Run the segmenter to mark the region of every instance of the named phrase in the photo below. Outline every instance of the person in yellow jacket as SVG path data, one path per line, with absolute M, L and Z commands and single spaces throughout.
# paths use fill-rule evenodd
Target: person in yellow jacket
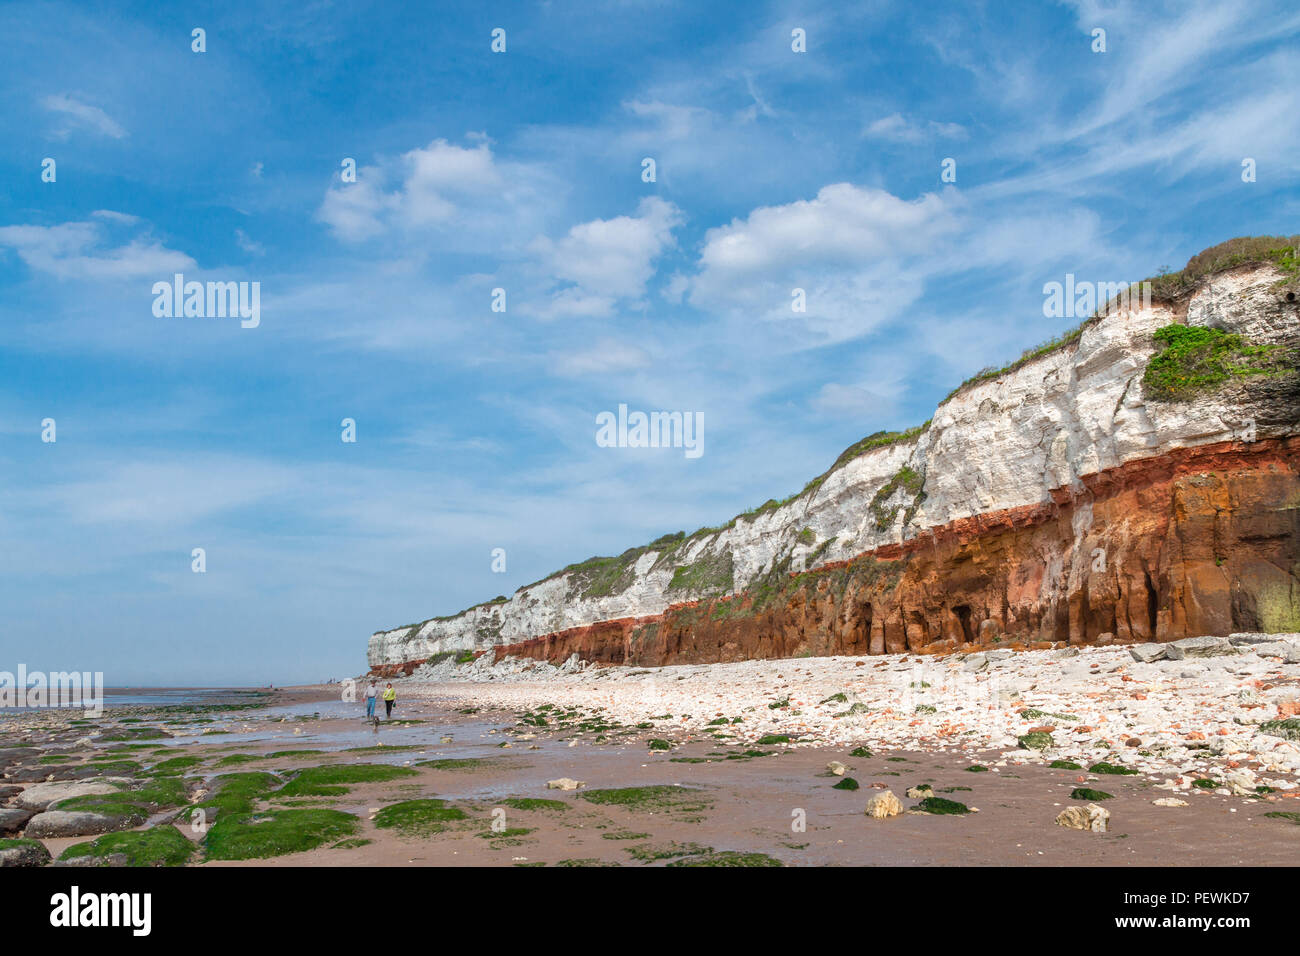
M 383 698 L 386 710 L 386 718 L 390 719 L 395 702 L 396 692 L 391 682 L 388 682 L 383 693 Z

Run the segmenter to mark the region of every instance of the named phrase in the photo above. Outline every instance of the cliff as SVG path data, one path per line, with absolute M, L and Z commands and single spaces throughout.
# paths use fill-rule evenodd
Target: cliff
M 511 598 L 371 636 L 368 657 L 372 670 L 393 674 L 443 654 L 490 651 L 560 661 L 575 653 L 589 660 L 647 665 L 785 656 L 951 650 L 969 644 L 1012 646 L 1047 641 L 1160 641 L 1239 630 L 1300 631 L 1300 371 L 1300 313 L 1294 238 L 1273 244 L 1236 240 L 1196 256 L 1183 272 L 1154 279 L 1155 299 L 1103 310 L 1072 333 L 1001 370 L 983 372 L 940 403 L 929 423 L 906 432 L 871 436 L 847 450 L 833 466 L 790 500 L 772 501 L 717 528 L 668 536 L 615 557 L 590 559 L 518 590 Z

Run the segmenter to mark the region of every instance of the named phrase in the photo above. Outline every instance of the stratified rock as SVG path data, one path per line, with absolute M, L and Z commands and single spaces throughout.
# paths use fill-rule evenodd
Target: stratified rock
M 1093 804 L 1089 804 L 1085 807 L 1073 806 L 1064 809 L 1056 818 L 1056 823 L 1063 827 L 1076 830 L 1096 832 L 1106 832 L 1109 828 L 1110 811 Z
M 874 796 L 868 801 L 865 811 L 866 815 L 876 819 L 882 819 L 899 815 L 903 812 L 903 806 L 895 794 L 887 790 Z
M 1278 302 L 1276 266 L 1260 263 L 1205 277 L 1181 299 L 1185 320 L 1162 302 L 1117 314 L 1099 314 L 1078 336 L 1000 373 L 965 383 L 941 403 L 926 426 L 848 450 L 829 470 L 810 462 L 808 474 L 823 473 L 803 493 L 735 521 L 720 513 L 718 532 L 634 546 L 598 565 L 579 563 L 521 588 L 509 598 L 371 635 L 367 660 L 376 673 L 407 674 L 446 651 L 483 651 L 465 671 L 486 680 L 495 661 L 526 659 L 567 667 L 569 662 L 647 666 L 832 655 L 857 656 L 980 648 L 997 639 L 1018 650 L 1057 641 L 1090 647 L 1113 639 L 1126 644 L 1287 627 L 1300 611 L 1300 581 L 1294 560 L 1300 540 L 1292 507 L 1300 491 L 1300 413 L 1293 372 L 1160 398 L 1142 384 L 1143 373 L 1161 345 L 1154 331 L 1179 323 L 1241 335 L 1243 345 L 1289 347 L 1300 329 L 1295 309 Z M 1259 435 L 1241 440 L 1246 422 L 1259 422 Z M 982 668 L 990 659 L 971 656 L 962 666 Z
M 1130 654 L 1138 662 L 1148 663 L 1163 659 L 1167 656 L 1167 646 L 1161 643 L 1151 642 L 1152 643 L 1134 644 L 1129 647 Z

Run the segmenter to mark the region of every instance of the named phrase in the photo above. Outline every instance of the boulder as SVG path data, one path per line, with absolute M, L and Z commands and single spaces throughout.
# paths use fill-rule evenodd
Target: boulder
M 1272 635 L 1257 633 L 1235 633 L 1228 636 L 1229 643 L 1235 646 L 1245 646 L 1262 644 L 1275 642 L 1276 638 Z
M 129 782 L 126 778 L 102 778 L 92 781 L 45 782 L 33 784 L 22 791 L 17 798 L 18 806 L 26 809 L 43 810 L 58 801 L 75 797 L 97 795 L 116 792 L 122 789 L 120 785 Z
M 23 835 L 30 839 L 46 839 L 64 837 L 94 835 L 131 828 L 144 822 L 146 818 L 143 814 L 112 815 L 80 810 L 63 811 L 59 810 L 48 810 L 34 816 L 28 823 Z
M 838 776 L 843 776 L 848 769 L 846 765 L 838 761 L 830 761 L 825 768 L 832 774 Z
M 556 789 L 564 791 L 571 791 L 585 786 L 585 782 L 572 779 L 568 777 L 547 781 L 547 789 Z
M 934 793 L 932 789 L 929 785 L 922 785 L 917 787 L 909 788 L 906 792 L 907 797 L 911 799 L 923 799 L 933 797 Z
M 899 815 L 903 812 L 902 804 L 891 791 L 887 790 L 872 797 L 866 805 L 865 814 L 875 819 L 882 819 Z
M 1178 798 L 1173 797 L 1157 798 L 1152 801 L 1153 805 L 1163 807 L 1179 807 L 1188 806 L 1187 802 Z
M 19 832 L 36 812 L 26 809 L 9 808 L 11 809 L 0 809 L 0 836 L 6 836 Z
M 1256 782 L 1253 774 L 1242 770 L 1237 770 L 1224 775 L 1224 783 L 1233 794 L 1239 796 L 1255 795 Z
M 1146 663 L 1157 661 L 1165 658 L 1167 654 L 1167 647 L 1164 643 L 1152 642 L 1148 643 L 1131 645 L 1128 650 L 1135 661 Z
M 6 779 L 15 783 L 33 783 L 47 780 L 51 772 L 46 768 L 38 766 L 24 767 L 7 771 L 5 775 Z
M 1286 660 L 1295 648 L 1291 643 L 1284 641 L 1276 641 L 1272 642 L 1255 644 L 1249 648 L 1257 655 L 1261 657 L 1279 657 Z
M 1094 832 L 1106 832 L 1109 828 L 1110 811 L 1093 804 L 1089 804 L 1085 807 L 1072 806 L 1065 809 L 1057 816 L 1055 822 L 1060 826 L 1071 829 Z
M 17 840 L 4 845 L 0 845 L 0 867 L 34 867 L 48 864 L 51 858 L 48 850 L 41 844 L 33 840 Z
M 1230 644 L 1226 637 L 1203 636 L 1173 641 L 1166 645 L 1168 658 L 1174 660 L 1181 660 L 1193 658 L 1204 658 L 1229 655 L 1239 653 L 1237 649 Z

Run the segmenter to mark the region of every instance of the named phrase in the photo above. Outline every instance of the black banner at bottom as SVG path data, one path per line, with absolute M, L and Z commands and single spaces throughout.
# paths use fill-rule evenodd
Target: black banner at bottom
M 592 932 L 626 933 L 634 922 L 638 938 L 659 932 L 681 936 L 683 919 L 692 913 L 693 935 L 732 942 L 747 925 L 756 931 L 773 916 L 834 930 L 838 921 L 868 919 L 876 928 L 922 926 L 928 946 L 950 934 L 955 943 L 970 940 L 973 920 L 995 918 L 1017 934 L 1041 931 L 1095 941 L 1097 933 L 1145 936 L 1170 931 L 1229 942 L 1229 934 L 1262 930 L 1271 936 L 1294 925 L 1290 905 L 1300 871 L 1289 869 L 966 869 L 812 868 L 777 870 L 553 869 L 301 868 L 101 869 L 50 867 L 0 871 L 0 891 L 8 931 L 23 939 L 58 941 L 116 940 L 130 946 L 148 941 L 251 942 L 273 932 L 278 944 L 373 942 L 378 927 L 444 932 L 461 920 L 487 919 L 493 945 L 517 935 L 533 942 L 567 922 L 589 940 Z

